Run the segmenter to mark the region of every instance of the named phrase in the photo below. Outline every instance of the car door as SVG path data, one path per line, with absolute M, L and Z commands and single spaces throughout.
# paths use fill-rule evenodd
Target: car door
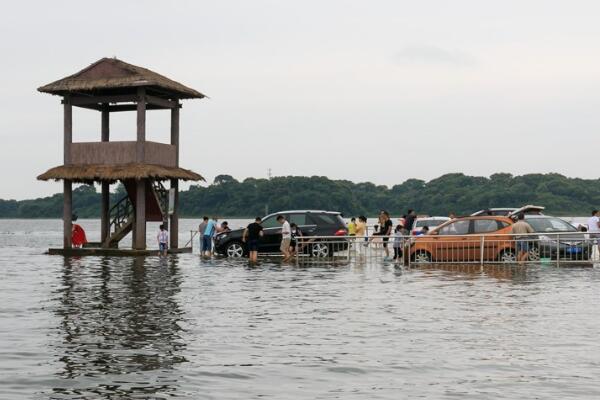
M 480 260 L 482 256 L 482 249 L 481 244 L 483 236 L 483 260 L 486 261 L 495 260 L 497 256 L 501 238 L 492 234 L 496 233 L 500 228 L 499 222 L 495 219 L 479 219 L 473 221 L 473 240 L 470 244 L 470 260 Z
M 263 236 L 259 242 L 259 252 L 265 252 L 269 253 L 278 252 L 280 247 L 281 239 L 281 224 L 277 220 L 277 216 L 281 214 L 273 215 L 266 218 L 262 221 L 263 231 Z
M 470 220 L 457 220 L 445 225 L 438 230 L 436 235 L 428 235 L 425 237 L 431 237 L 431 253 L 433 259 L 440 262 L 461 261 L 465 261 L 469 258 L 465 247 L 469 237 L 471 222 Z

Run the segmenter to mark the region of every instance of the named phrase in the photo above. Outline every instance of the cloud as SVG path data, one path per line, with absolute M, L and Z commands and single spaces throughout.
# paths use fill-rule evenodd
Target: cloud
M 404 48 L 394 55 L 394 62 L 399 65 L 412 65 L 451 66 L 459 67 L 470 66 L 476 64 L 475 58 L 470 54 L 457 50 L 450 50 L 431 45 L 413 45 Z

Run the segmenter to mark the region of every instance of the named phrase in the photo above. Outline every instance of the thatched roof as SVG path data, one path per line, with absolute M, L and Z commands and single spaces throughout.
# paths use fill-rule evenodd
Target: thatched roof
M 121 92 L 126 88 L 148 87 L 181 99 L 192 98 L 203 98 L 205 95 L 157 73 L 142 67 L 132 65 L 115 58 L 103 58 L 84 69 L 72 75 L 38 88 L 38 91 L 58 95 L 64 95 L 77 92 L 81 93 L 108 92 L 112 91 Z
M 148 178 L 160 180 L 171 179 L 176 179 L 196 181 L 200 180 L 205 181 L 203 177 L 192 171 L 177 167 L 169 167 L 151 164 L 130 163 L 130 164 L 107 165 L 101 164 L 86 164 L 66 165 L 55 167 L 49 170 L 37 177 L 38 180 L 56 180 L 67 179 L 76 182 L 86 183 L 93 182 L 108 181 L 113 182 L 118 180 L 133 179 L 141 179 Z

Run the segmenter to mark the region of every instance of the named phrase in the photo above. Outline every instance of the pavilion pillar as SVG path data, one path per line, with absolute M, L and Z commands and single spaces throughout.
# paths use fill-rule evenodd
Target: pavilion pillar
M 135 221 L 134 227 L 135 235 L 135 240 L 133 244 L 134 249 L 142 250 L 146 248 L 146 190 L 146 179 L 137 179 L 136 184 Z M 146 101 L 144 88 L 138 88 L 137 117 L 137 135 L 136 158 L 136 163 L 144 163 L 145 156 L 146 126 Z
M 170 187 L 174 190 L 174 198 L 173 211 L 170 217 L 170 247 L 174 249 L 178 248 L 178 206 L 179 196 L 178 179 L 171 179 Z M 177 168 L 179 165 L 179 103 L 173 108 L 171 110 L 171 145 L 175 146 L 175 152 L 176 156 L 175 159 Z
M 72 181 L 65 179 L 63 182 L 63 245 L 64 249 L 73 247 L 72 246 Z M 66 96 L 64 99 L 64 164 L 67 165 L 71 163 L 72 126 L 72 106 L 69 98 Z
M 107 243 L 107 239 L 110 234 L 109 207 L 110 203 L 109 182 L 102 181 L 101 184 L 101 243 L 104 248 Z M 109 121 L 110 116 L 108 104 L 103 104 L 101 115 L 101 142 L 108 142 L 110 134 Z

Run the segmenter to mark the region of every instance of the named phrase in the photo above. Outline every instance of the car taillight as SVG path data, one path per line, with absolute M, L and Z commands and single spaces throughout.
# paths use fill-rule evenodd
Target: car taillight
M 335 236 L 343 236 L 347 235 L 347 230 L 345 229 L 341 229 L 335 232 Z

